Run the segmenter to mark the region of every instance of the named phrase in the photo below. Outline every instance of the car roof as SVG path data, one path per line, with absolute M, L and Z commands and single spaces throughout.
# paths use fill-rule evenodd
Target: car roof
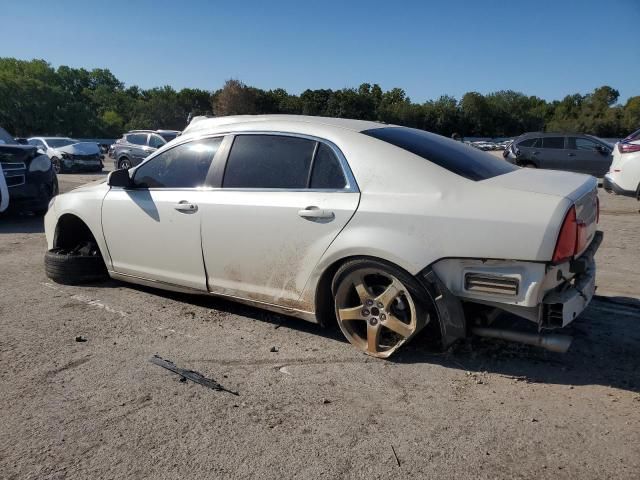
M 287 115 L 277 114 L 275 115 L 244 115 L 213 117 L 198 117 L 189 124 L 184 131 L 183 135 L 197 131 L 201 132 L 209 130 L 218 130 L 222 127 L 227 126 L 236 126 L 242 124 L 259 124 L 258 129 L 268 130 L 274 127 L 280 128 L 284 125 L 288 124 L 297 125 L 302 124 L 335 127 L 348 130 L 355 132 L 360 132 L 371 129 L 384 127 L 385 124 L 378 122 L 362 120 L 356 120 L 340 118 L 294 115 Z
M 64 140 L 76 140 L 73 138 L 69 137 L 65 137 L 45 136 L 39 136 L 37 137 L 29 137 L 28 140 L 36 139 L 45 140 L 59 140 L 57 139 Z
M 566 132 L 528 132 L 519 136 L 518 139 L 522 139 L 532 137 L 548 137 L 569 136 L 573 136 L 595 138 L 591 135 L 582 133 Z

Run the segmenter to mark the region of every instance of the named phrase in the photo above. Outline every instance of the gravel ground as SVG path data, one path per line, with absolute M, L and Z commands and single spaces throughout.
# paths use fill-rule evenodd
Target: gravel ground
M 542 478 L 636 478 L 640 477 L 640 256 L 639 204 L 634 200 L 600 193 L 605 240 L 598 254 L 599 296 L 570 329 L 576 339 L 568 355 L 556 354 L 524 346 L 477 339 L 443 353 L 433 351 L 417 338 L 389 361 L 374 360 L 356 352 L 336 331 L 214 298 L 180 295 L 113 282 L 79 288 L 52 284 L 44 275 L 42 259 L 46 247 L 41 219 L 32 217 L 0 217 L 0 404 L 0 476 L 7 479 L 110 478 Z M 208 376 L 239 395 L 207 389 L 148 362 L 156 354 Z M 97 178 L 84 175 L 60 175 L 62 191 Z

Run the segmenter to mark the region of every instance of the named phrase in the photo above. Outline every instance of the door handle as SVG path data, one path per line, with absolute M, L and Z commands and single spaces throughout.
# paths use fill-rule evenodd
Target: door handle
M 533 154 L 531 155 L 537 155 L 541 152 L 535 151 L 531 153 Z
M 576 155 L 573 153 L 568 153 L 569 158 L 570 157 L 574 157 Z
M 320 209 L 315 206 L 310 206 L 298 211 L 299 216 L 304 218 L 319 219 L 330 219 L 334 218 L 334 213 L 331 211 Z
M 180 212 L 185 213 L 194 213 L 198 210 L 198 206 L 185 200 L 183 200 L 178 203 L 174 205 L 174 209 Z

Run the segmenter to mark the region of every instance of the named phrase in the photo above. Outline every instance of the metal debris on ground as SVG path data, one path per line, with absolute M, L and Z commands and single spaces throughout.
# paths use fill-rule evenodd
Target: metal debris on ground
M 76 342 L 87 342 L 87 338 L 86 338 L 82 336 L 76 336 L 75 339 Z
M 393 446 L 392 444 L 391 447 L 391 448 L 396 461 L 399 468 L 401 465 L 399 459 L 397 455 Z
M 180 376 L 181 377 L 180 381 L 190 380 L 213 390 L 226 392 L 234 395 L 239 396 L 239 392 L 232 391 L 227 389 L 214 380 L 207 378 L 198 372 L 178 367 L 171 361 L 164 359 L 157 355 L 154 355 L 150 360 L 150 362 L 166 369 Z

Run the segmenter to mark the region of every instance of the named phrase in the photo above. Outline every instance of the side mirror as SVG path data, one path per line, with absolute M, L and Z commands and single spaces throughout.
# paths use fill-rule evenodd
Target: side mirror
M 609 149 L 602 145 L 597 145 L 595 149 L 600 153 L 603 154 L 609 154 Z
M 127 188 L 132 186 L 133 184 L 129 174 L 129 171 L 125 169 L 120 169 L 114 171 L 110 173 L 108 177 L 107 184 L 112 187 L 118 187 Z

